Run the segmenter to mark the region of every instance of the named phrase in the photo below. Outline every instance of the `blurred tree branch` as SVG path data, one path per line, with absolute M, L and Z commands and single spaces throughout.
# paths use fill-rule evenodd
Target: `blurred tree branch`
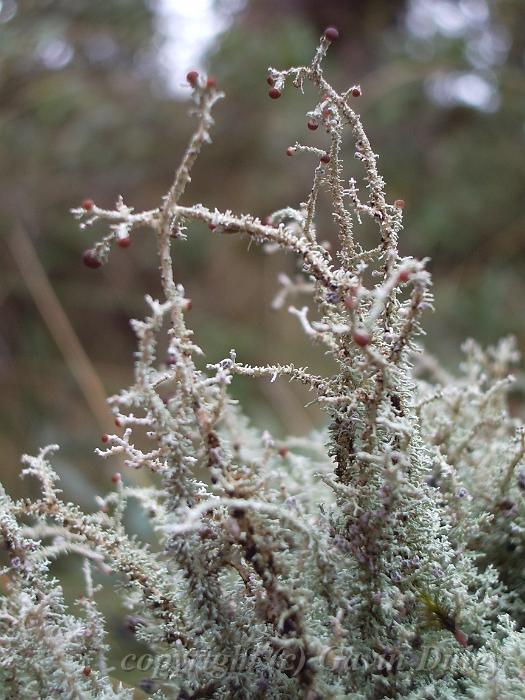
M 62 306 L 51 285 L 29 236 L 23 225 L 18 221 L 8 240 L 9 248 L 28 290 L 48 329 L 64 358 L 102 432 L 107 431 L 107 426 L 114 421 L 106 401 L 106 392 L 99 376 L 81 344 Z

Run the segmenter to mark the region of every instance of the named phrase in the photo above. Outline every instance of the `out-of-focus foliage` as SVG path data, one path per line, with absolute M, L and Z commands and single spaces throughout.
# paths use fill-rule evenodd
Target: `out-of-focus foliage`
M 156 183 L 171 177 L 171 163 L 165 145 L 181 140 L 177 130 L 178 105 L 164 98 L 154 63 L 154 14 L 142 0 L 123 0 L 111 3 L 3 1 L 0 13 L 0 157 L 3 164 L 0 187 L 1 227 L 8 239 L 17 220 L 28 228 L 42 263 L 77 333 L 95 363 L 104 360 L 109 366 L 97 367 L 109 390 L 122 377 L 121 360 L 129 358 L 130 348 L 126 317 L 141 305 L 141 296 L 134 284 L 142 273 L 141 257 L 117 262 L 108 274 L 115 279 L 115 297 L 110 305 L 98 292 L 98 284 L 79 263 L 79 254 L 86 245 L 72 229 L 68 210 L 88 193 L 109 204 L 118 192 L 131 193 L 143 202 L 152 194 L 145 189 L 145 182 L 156 194 Z M 1 263 L 4 269 L 1 362 L 0 367 L 5 401 L 2 416 L 3 452 L 15 467 L 23 446 L 42 442 L 62 424 L 65 441 L 76 447 L 97 429 L 63 359 L 49 335 L 8 251 L 4 250 Z

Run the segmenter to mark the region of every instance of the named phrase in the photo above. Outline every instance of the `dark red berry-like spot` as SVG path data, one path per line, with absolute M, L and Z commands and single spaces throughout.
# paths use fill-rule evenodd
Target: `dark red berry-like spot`
M 289 450 L 288 449 L 288 448 L 284 446 L 280 448 L 279 448 L 278 452 L 281 457 L 282 458 L 284 459 L 287 455 Z
M 326 28 L 324 32 L 324 36 L 327 40 L 332 41 L 336 41 L 339 37 L 339 33 L 336 27 L 332 26 L 330 26 Z
M 116 418 L 114 422 L 116 427 L 121 427 L 121 420 L 120 422 L 119 418 Z
M 404 209 L 405 205 L 405 201 L 402 199 L 396 199 L 394 202 L 394 206 L 400 209 Z
M 273 87 L 275 83 L 275 79 L 271 76 L 267 76 L 266 80 L 268 85 L 271 87 Z
M 124 249 L 129 247 L 131 244 L 131 238 L 128 236 L 125 237 L 119 238 L 118 237 L 117 242 L 118 246 Z
M 410 278 L 410 273 L 408 270 L 404 270 L 400 272 L 398 277 L 400 282 L 407 282 Z
M 214 229 L 215 231 L 216 225 L 212 223 L 211 223 L 209 223 L 208 226 L 209 230 L 213 231 Z
M 320 162 L 326 164 L 330 162 L 331 158 L 329 154 L 325 153 L 320 158 Z
M 281 97 L 281 93 L 282 94 L 280 90 L 274 87 L 270 89 L 268 93 L 269 97 L 273 99 L 277 99 Z
M 370 337 L 368 333 L 363 329 L 355 329 L 352 335 L 353 340 L 361 347 L 367 346 L 370 342 Z
M 295 153 L 295 148 L 290 146 L 286 150 L 286 155 L 289 156 L 293 156 Z
M 215 88 L 217 84 L 216 81 L 216 80 L 213 76 L 209 76 L 207 79 L 206 86 L 208 89 Z
M 83 670 L 83 675 L 86 676 L 90 676 L 92 672 L 92 670 L 90 666 L 85 666 Z
M 352 96 L 355 97 L 360 97 L 362 93 L 360 87 L 354 87 L 352 90 Z
M 95 250 L 89 249 L 83 252 L 82 258 L 84 265 L 92 269 L 100 268 L 102 264 Z
M 355 308 L 356 304 L 355 298 L 351 295 L 349 294 L 344 297 L 343 302 L 346 307 L 350 310 L 352 310 Z
M 81 206 L 85 211 L 89 211 L 92 210 L 95 205 L 94 201 L 89 198 L 87 198 L 82 201 Z
M 193 70 L 187 73 L 186 78 L 187 82 L 194 87 L 197 85 L 199 74 L 198 72 Z
M 313 130 L 311 131 L 317 130 L 319 125 L 317 121 L 313 119 L 310 119 L 307 123 L 307 125 L 308 129 Z
M 121 474 L 117 472 L 111 476 L 111 479 L 112 483 L 117 484 L 121 482 Z
M 468 638 L 466 634 L 461 630 L 456 628 L 454 632 L 454 636 L 456 640 L 462 647 L 467 648 L 468 646 Z
M 104 443 L 108 443 L 109 439 L 109 435 L 107 434 L 103 434 L 101 437 L 101 441 Z

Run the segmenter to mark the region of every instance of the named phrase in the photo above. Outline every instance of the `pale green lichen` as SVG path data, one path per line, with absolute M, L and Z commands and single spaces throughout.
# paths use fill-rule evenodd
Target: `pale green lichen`
M 325 126 L 331 141 L 326 151 L 295 144 L 292 156 L 318 160 L 307 202 L 275 212 L 265 224 L 259 218 L 180 204 L 201 146 L 209 141 L 212 105 L 223 95 L 203 82 L 193 87 L 198 125 L 161 207 L 137 214 L 120 200 L 111 212 L 95 205 L 73 211 L 87 225 L 106 220 L 111 230 L 93 250 L 103 263 L 117 240 L 135 234 L 134 227 L 149 228 L 157 237 L 164 300 L 147 298 L 149 317 L 131 323 L 138 339 L 133 385 L 109 400 L 122 431 L 110 436 L 101 457 L 122 454 L 129 469 L 150 469 L 157 487 L 137 488 L 119 481 L 94 515 L 60 499 L 46 449 L 36 458 L 25 457 L 25 472 L 41 480 L 42 497 L 14 502 L 0 491 L 0 534 L 10 559 L 0 616 L 2 698 L 131 698 L 132 693 L 111 679 L 107 666 L 103 620 L 96 607 L 90 566 L 121 574 L 134 631 L 157 658 L 155 677 L 142 685 L 157 698 L 414 698 L 522 698 L 525 668 L 523 547 L 525 532 L 524 428 L 507 410 L 508 371 L 518 357 L 510 339 L 487 351 L 468 342 L 461 376 L 451 377 L 415 345 L 421 313 L 432 304 L 425 262 L 398 256 L 397 241 L 402 225 L 402 206 L 388 203 L 374 153 L 358 116 L 351 107 L 352 90 L 338 94 L 324 78 L 322 61 L 330 42 L 323 37 L 311 65 L 285 70 L 269 69 L 277 89 L 310 81 L 319 91 L 320 101 L 307 115 Z M 189 221 L 204 221 L 215 233 L 246 235 L 270 250 L 285 249 L 298 256 L 304 275 L 293 281 L 284 275 L 275 306 L 282 307 L 289 295 L 311 294 L 313 307 L 291 308 L 310 340 L 317 342 L 336 360 L 337 373 L 323 378 L 293 364 L 255 367 L 237 361 L 236 353 L 202 371 L 192 359 L 201 352 L 185 322 L 189 301 L 173 277 L 170 248 Z M 280 446 L 269 433 L 250 426 L 228 392 L 236 374 L 303 383 L 328 414 L 327 430 Z M 62 553 L 83 557 L 86 590 L 78 617 L 65 609 L 60 584 L 48 575 L 49 562 Z M 314 213 L 320 193 L 328 193 L 341 245 L 335 258 L 317 238 Z M 122 514 L 139 501 L 160 541 L 158 554 L 125 533 Z M 344 183 L 340 146 L 348 126 L 364 168 L 365 202 L 353 178 Z M 379 230 L 377 246 L 364 251 L 354 233 L 364 216 L 373 219 Z M 157 340 L 168 323 L 168 363 L 157 358 Z M 135 428 L 145 430 L 153 446 L 146 452 L 133 443 Z

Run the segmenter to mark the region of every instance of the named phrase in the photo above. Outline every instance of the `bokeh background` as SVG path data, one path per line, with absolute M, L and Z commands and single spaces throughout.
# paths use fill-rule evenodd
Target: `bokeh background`
M 62 446 L 56 462 L 66 495 L 93 509 L 95 492 L 108 488 L 113 467 L 92 455 L 101 433 L 112 428 L 103 399 L 131 381 L 134 340 L 127 319 L 145 315 L 144 293 L 159 294 L 154 244 L 147 232 L 135 236 L 129 250 L 115 250 L 108 265 L 94 272 L 81 265 L 81 252 L 95 240 L 95 231 L 81 232 L 68 211 L 87 196 L 110 208 L 119 194 L 138 209 L 156 206 L 169 184 L 191 129 L 185 73 L 190 69 L 210 70 L 228 97 L 217 106 L 213 142 L 201 156 L 185 200 L 260 215 L 305 200 L 312 174 L 306 162 L 284 156 L 285 148 L 296 140 L 322 144 L 324 136 L 305 129 L 305 113 L 314 103 L 290 88 L 278 102 L 267 99 L 267 65 L 283 67 L 309 61 L 323 27 L 335 23 L 342 37 L 331 48 L 326 65 L 329 80 L 340 89 L 360 82 L 363 92 L 358 104 L 387 182 L 388 196 L 406 200 L 402 253 L 431 257 L 437 312 L 426 317 L 427 347 L 448 367 L 458 364 L 462 339 L 471 336 L 486 344 L 512 332 L 523 350 L 525 335 L 525 8 L 523 0 L 25 0 L 0 0 L 0 275 L 0 351 L 2 479 L 16 496 L 29 487 L 18 480 L 20 454 L 54 441 Z M 309 348 L 294 318 L 270 310 L 279 270 L 293 275 L 296 266 L 289 255 L 268 256 L 234 236 L 214 237 L 206 228 L 193 226 L 187 243 L 175 246 L 175 271 L 194 303 L 189 317 L 209 362 L 219 361 L 234 346 L 241 360 L 255 363 L 288 360 L 322 370 L 325 361 L 319 350 Z M 315 408 L 305 409 L 305 396 L 286 383 L 236 381 L 233 389 L 252 418 L 278 435 L 306 432 L 323 420 Z M 351 140 L 346 148 L 348 177 L 360 174 Z M 333 238 L 330 219 L 321 207 L 322 237 Z

